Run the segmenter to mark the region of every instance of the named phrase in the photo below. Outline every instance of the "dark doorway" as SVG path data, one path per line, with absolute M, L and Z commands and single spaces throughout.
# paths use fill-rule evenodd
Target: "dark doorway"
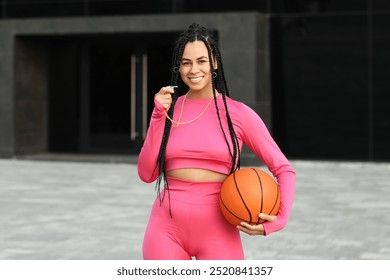
M 149 122 L 151 112 L 153 108 L 153 97 L 160 87 L 168 85 L 170 81 L 170 74 L 172 45 L 177 34 L 131 34 L 88 36 L 68 36 L 64 38 L 51 38 L 51 46 L 49 96 L 49 152 L 104 153 L 124 153 L 137 154 L 142 146 Z

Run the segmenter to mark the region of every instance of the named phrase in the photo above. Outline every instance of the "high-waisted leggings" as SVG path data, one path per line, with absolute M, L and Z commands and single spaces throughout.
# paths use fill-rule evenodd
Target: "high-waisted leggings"
M 239 232 L 236 227 L 228 223 L 221 214 L 219 207 L 219 194 L 222 183 L 216 182 L 194 182 L 172 178 L 168 178 L 170 192 L 165 191 L 165 196 L 162 202 L 157 198 L 153 206 L 143 242 L 143 258 L 151 260 L 188 260 L 194 258 L 201 260 L 244 259 L 243 249 Z M 164 196 L 164 192 L 160 195 Z

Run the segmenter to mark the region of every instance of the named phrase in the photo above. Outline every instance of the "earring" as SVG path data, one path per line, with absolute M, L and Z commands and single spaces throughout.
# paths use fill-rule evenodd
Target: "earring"
M 216 78 L 218 75 L 216 71 L 214 71 L 213 74 L 213 78 Z
M 179 68 L 178 67 L 174 67 L 173 70 L 174 73 L 178 73 L 179 72 Z

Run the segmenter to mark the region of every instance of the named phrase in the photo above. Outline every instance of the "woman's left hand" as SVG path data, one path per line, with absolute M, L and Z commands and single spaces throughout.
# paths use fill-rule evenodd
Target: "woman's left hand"
M 238 229 L 243 232 L 247 234 L 252 236 L 257 235 L 265 235 L 265 233 L 264 226 L 261 224 L 255 225 L 251 225 L 245 222 L 241 222 L 241 224 L 237 226 Z M 269 222 L 272 222 L 276 220 L 277 218 L 277 216 L 271 215 L 269 215 L 261 213 L 259 216 L 260 218 L 265 220 Z

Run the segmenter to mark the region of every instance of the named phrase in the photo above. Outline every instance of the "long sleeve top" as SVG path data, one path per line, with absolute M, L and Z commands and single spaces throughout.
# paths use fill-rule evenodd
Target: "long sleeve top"
M 166 150 L 166 171 L 181 168 L 200 168 L 210 170 L 228 175 L 231 169 L 232 159 L 229 152 L 226 140 L 231 144 L 225 109 L 221 94 L 216 97 L 223 129 L 226 135 L 225 140 L 217 115 L 216 108 L 213 101 L 202 116 L 198 117 L 211 99 L 201 99 L 193 100 L 180 96 L 175 104 L 173 119 L 177 121 L 180 115 L 180 122 L 184 123 L 197 118 L 195 121 L 176 126 L 172 126 Z M 248 106 L 241 102 L 226 97 L 229 114 L 241 149 L 244 144 L 263 162 L 276 179 L 280 189 L 281 201 L 276 221 L 263 223 L 266 235 L 284 228 L 287 223 L 292 206 L 295 190 L 295 172 L 290 163 L 273 139 L 264 123 L 258 114 Z M 155 181 L 159 174 L 159 169 L 155 167 L 158 156 L 166 119 L 164 107 L 155 100 L 155 105 L 146 137 L 138 159 L 138 173 L 141 180 L 149 183 Z

